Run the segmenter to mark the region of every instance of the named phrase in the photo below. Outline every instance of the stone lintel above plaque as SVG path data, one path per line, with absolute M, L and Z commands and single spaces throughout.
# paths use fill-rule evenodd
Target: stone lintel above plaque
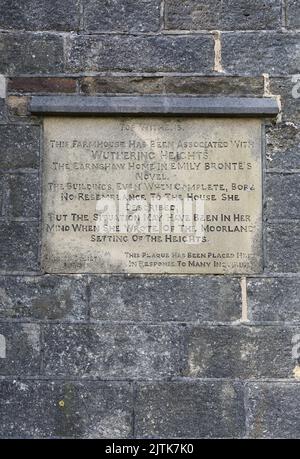
M 115 114 L 124 115 L 128 115 L 132 114 L 137 115 L 186 115 L 209 116 L 240 116 L 269 117 L 276 116 L 279 111 L 277 100 L 272 98 L 224 97 L 188 97 L 184 96 L 180 97 L 162 96 L 130 96 L 98 97 L 70 95 L 64 95 L 62 96 L 33 96 L 30 101 L 29 106 L 29 110 L 33 113 L 44 113 L 48 115 L 54 114 L 83 115 L 111 115 Z

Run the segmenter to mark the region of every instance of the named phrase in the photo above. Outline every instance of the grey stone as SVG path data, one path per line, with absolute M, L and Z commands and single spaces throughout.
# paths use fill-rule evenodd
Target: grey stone
M 253 0 L 250 2 L 246 0 L 227 0 L 225 3 L 218 0 L 166 0 L 165 5 L 166 29 L 173 29 L 200 30 L 236 30 L 271 29 L 280 29 L 281 25 L 281 4 L 280 0 L 267 0 L 262 3 L 260 0 Z
M 6 351 L 5 349 L 6 358 L 0 358 L 0 375 L 5 375 L 21 376 L 30 375 L 32 376 L 39 375 L 41 362 L 40 333 L 40 327 L 35 324 L 25 323 L 21 324 L 13 323 L 0 322 L 0 335 L 4 336 Z
M 285 122 L 269 128 L 266 131 L 266 139 L 267 143 L 266 148 L 267 168 L 271 170 L 300 170 L 300 157 L 299 153 L 300 149 L 300 123 Z
M 264 90 L 264 86 L 263 77 L 238 77 L 210 76 L 206 77 L 202 76 L 166 76 L 164 79 L 164 85 L 166 93 L 181 94 L 188 94 L 208 96 L 208 95 L 221 96 L 263 96 Z
M 294 335 L 300 332 L 300 328 L 282 327 L 257 327 L 235 326 L 217 326 L 213 327 L 193 327 L 188 334 L 188 363 L 185 375 L 190 377 L 203 378 L 292 378 L 295 363 L 292 357 L 292 339 Z
M 298 0 L 287 0 L 287 24 L 288 28 L 300 29 L 300 5 Z
M 0 28 L 5 29 L 45 30 L 78 30 L 79 24 L 80 0 L 65 0 L 62 2 L 59 0 L 26 0 L 25 3 L 19 0 L 2 0 L 0 4 Z
M 300 197 L 298 193 L 300 186 L 300 174 L 268 174 L 266 178 L 266 185 L 265 189 L 266 201 L 266 210 L 265 214 L 267 218 L 274 219 L 284 218 L 287 219 L 300 219 Z
M 5 99 L 0 98 L 0 121 L 4 121 L 6 117 L 6 112 Z
M 38 159 L 39 155 L 39 142 L 40 128 L 37 126 L 30 126 L 26 125 L 22 126 L 18 125 L 0 125 L 0 136 L 1 140 L 0 147 L 0 168 L 4 170 L 22 168 L 37 168 L 39 163 Z
M 4 178 L 0 173 L 0 216 L 3 216 L 4 212 L 4 208 L 5 192 L 5 183 Z
M 85 77 L 81 79 L 81 92 L 88 94 L 123 94 L 160 94 L 164 93 L 164 77 L 154 76 L 121 76 L 120 77 L 114 76 L 103 76 Z
M 268 73 L 275 76 L 300 73 L 300 58 L 299 37 L 297 33 L 259 32 L 233 33 L 227 33 L 222 35 L 222 64 L 225 71 L 228 72 L 241 75 L 250 75 L 262 73 Z
M 170 376 L 178 376 L 181 370 L 184 353 L 183 327 L 177 326 L 144 326 L 116 324 L 82 325 L 50 325 L 45 328 L 45 371 L 48 376 L 70 375 L 75 376 L 97 376 L 103 379 L 112 378 L 138 378 Z
M 35 174 L 26 174 L 10 174 L 7 178 L 7 182 L 8 190 L 7 188 L 8 201 L 6 211 L 9 216 L 13 218 L 18 217 L 25 217 L 30 218 L 39 216 L 40 191 L 39 184 L 39 177 Z
M 278 113 L 279 109 L 276 99 L 266 98 L 202 97 L 179 97 L 157 96 L 145 96 L 93 97 L 68 95 L 66 96 L 32 96 L 29 108 L 32 113 L 74 113 L 133 114 L 182 114 L 215 115 L 249 115 L 262 116 L 267 115 L 274 116 Z
M 59 72 L 63 71 L 63 38 L 57 35 L 45 33 L 41 34 L 22 32 L 5 33 L 0 32 L 0 47 L 1 51 L 0 60 L 0 72 L 10 75 L 22 73 L 34 74 L 43 73 Z
M 12 223 L 0 222 L 0 239 L 1 261 L 1 265 L 0 269 L 2 272 L 23 271 L 38 271 L 38 249 L 39 243 L 38 239 L 39 233 L 37 224 L 33 222 L 16 222 Z
M 90 287 L 91 295 L 90 305 L 92 317 L 96 319 L 117 321 L 121 320 L 134 322 L 141 321 L 157 322 L 172 321 L 192 322 L 197 321 L 217 321 L 226 322 L 241 319 L 241 296 L 239 280 L 221 277 L 160 277 L 142 278 L 114 276 L 115 277 L 93 277 Z
M 147 383 L 139 385 L 136 398 L 135 417 L 136 434 L 138 438 L 218 438 L 238 438 L 243 436 L 245 431 L 245 417 L 243 399 L 243 390 L 241 384 L 228 381 L 185 381 L 167 382 Z
M 299 422 L 300 412 L 300 383 L 278 383 L 258 383 L 248 384 L 246 390 L 247 396 L 249 431 L 249 436 L 252 438 L 281 439 L 299 439 L 300 435 L 300 426 Z
M 298 272 L 300 267 L 300 230 L 298 222 L 292 223 L 288 223 L 280 223 L 269 224 L 267 230 L 266 246 L 267 248 L 267 266 L 270 271 L 277 272 Z
M 197 36 L 137 36 L 115 35 L 73 35 L 70 39 L 67 51 L 66 67 L 68 71 L 103 71 L 108 70 L 156 72 L 164 71 L 205 72 L 211 72 L 214 65 L 214 41 L 212 36 L 202 34 Z
M 113 2 L 109 0 L 85 0 L 84 5 L 84 29 L 89 31 L 108 32 L 154 32 L 159 30 L 160 26 L 160 12 L 161 4 L 160 0 L 140 0 L 138 5 L 130 0 L 114 0 Z
M 77 438 L 95 439 L 102 438 L 127 438 L 132 436 L 132 391 L 129 384 L 111 383 L 106 383 L 94 381 L 79 382 L 71 381 L 17 381 L 1 380 L 0 389 L 1 438 L 20 438 L 24 439 L 31 438 Z
M 279 95 L 281 96 L 282 116 L 283 121 L 300 123 L 300 89 L 294 89 L 297 83 L 297 81 L 291 76 L 288 77 L 270 78 L 270 90 L 272 94 Z M 293 97 L 296 95 L 298 98 Z
M 249 318 L 251 321 L 274 322 L 300 322 L 300 279 L 296 278 L 258 278 L 256 279 L 249 279 L 247 284 L 248 302 L 248 308 Z
M 53 276 L 45 275 L 36 277 L 14 276 L 6 276 L 0 277 L 0 317 L 18 319 L 25 318 L 47 320 L 85 320 L 87 317 L 86 281 L 79 276 Z

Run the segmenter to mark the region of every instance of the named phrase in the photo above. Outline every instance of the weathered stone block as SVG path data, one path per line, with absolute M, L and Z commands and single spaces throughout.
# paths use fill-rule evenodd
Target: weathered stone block
M 300 5 L 298 0 L 287 0 L 287 24 L 288 28 L 300 29 Z
M 16 271 L 38 271 L 38 255 L 39 235 L 38 226 L 35 222 L 21 223 L 19 222 L 9 223 L 0 222 L 0 239 L 1 261 L 1 265 L 0 269 L 2 272 L 9 271 L 7 272 Z
M 18 319 L 25 318 L 45 320 L 86 320 L 87 314 L 86 280 L 80 276 L 54 276 L 46 275 L 44 276 L 32 277 L 6 276 L 0 277 L 0 317 Z
M 300 157 L 299 153 L 300 149 L 300 122 L 299 124 L 291 122 L 285 122 L 269 128 L 266 131 L 266 139 L 267 143 L 266 148 L 267 168 L 271 170 L 300 170 Z
M 300 77 L 299 80 L 299 84 L 293 76 L 288 77 L 270 78 L 270 90 L 272 94 L 281 96 L 281 100 L 282 116 L 283 121 L 300 123 Z
M 164 91 L 164 78 L 155 76 L 151 77 L 146 76 L 125 76 L 121 77 L 111 76 L 97 76 L 95 77 L 84 77 L 81 81 L 81 92 L 88 94 L 139 94 L 162 94 Z
M 281 25 L 281 4 L 280 0 L 268 0 L 263 3 L 259 0 L 253 0 L 250 2 L 246 0 L 231 0 L 224 2 L 217 0 L 166 0 L 165 6 L 166 28 L 171 29 L 202 30 L 227 30 L 280 29 Z
M 215 277 L 165 277 L 145 278 L 119 277 L 111 277 L 93 278 L 90 286 L 91 296 L 90 304 L 92 317 L 100 320 L 125 321 L 146 321 L 153 322 L 176 321 L 188 322 L 201 321 L 215 321 L 226 322 L 241 319 L 241 297 L 239 280 L 235 279 Z
M 2 0 L 0 4 L 0 28 L 5 29 L 46 30 L 57 30 L 62 31 L 77 30 L 79 26 L 80 0 L 65 0 L 62 2 L 59 0 L 44 1 L 46 0 L 27 0 L 25 4 L 17 0 Z
M 300 279 L 296 278 L 283 278 L 265 278 L 249 279 L 247 285 L 249 319 L 252 321 L 273 322 L 300 322 L 300 309 L 299 305 L 300 291 Z
M 214 41 L 212 36 L 202 34 L 197 36 L 135 36 L 113 35 L 90 35 L 72 36 L 68 45 L 66 66 L 69 71 L 101 71 L 110 70 L 159 72 L 163 71 L 208 72 L 212 71 L 214 63 Z
M 7 199 L 8 201 L 6 209 L 6 213 L 13 218 L 18 217 L 37 218 L 39 215 L 40 193 L 39 184 L 39 177 L 35 174 L 26 174 L 11 174 L 7 176 Z
M 60 36 L 46 33 L 42 34 L 37 34 L 22 32 L 6 33 L 0 32 L 0 47 L 1 51 L 0 60 L 0 72 L 11 75 L 18 73 L 40 73 L 63 72 L 63 38 Z
M 76 382 L 72 381 L 67 382 L 37 381 L 13 381 L 1 380 L 0 387 L 1 438 L 68 438 L 85 438 L 89 439 L 104 438 L 127 438 L 132 436 L 132 391 L 129 384 L 113 383 L 106 383 L 95 381 Z
M 109 378 L 134 378 L 157 377 L 179 375 L 182 367 L 182 361 L 184 356 L 183 327 L 167 325 L 163 326 L 139 326 L 119 324 L 102 324 L 98 325 L 77 325 L 47 326 L 45 330 L 45 369 L 46 375 L 98 376 L 104 379 Z
M 135 413 L 135 420 L 136 434 L 138 438 L 219 438 L 243 437 L 245 430 L 245 418 L 242 386 L 238 383 L 215 381 L 185 381 L 179 382 L 161 382 L 140 384 L 137 391 Z
M 4 178 L 1 174 L 0 177 L 0 215 L 1 217 L 4 213 L 4 208 L 5 190 L 5 183 Z
M 1 99 L 0 97 L 0 121 L 4 121 L 6 116 L 6 112 L 5 99 Z
M 254 378 L 292 378 L 295 362 L 292 357 L 292 338 L 300 329 L 287 327 L 266 327 L 220 326 L 218 327 L 193 327 L 188 336 L 188 364 L 186 376 L 200 378 L 243 378 L 247 379 Z
M 8 80 L 8 92 L 15 93 L 71 93 L 76 92 L 76 78 L 50 77 L 15 77 Z
M 1 346 L 2 353 L 2 358 L 0 358 L 0 375 L 14 375 L 12 376 L 38 375 L 40 371 L 41 358 L 40 353 L 40 328 L 37 324 L 22 323 L 24 324 L 1 322 L 0 325 L 0 334 L 5 338 L 5 349 Z
M 28 109 L 29 99 L 27 96 L 19 96 L 9 95 L 6 102 L 7 104 L 8 118 L 11 122 L 18 121 L 31 122 L 32 118 Z
M 248 384 L 246 389 L 248 410 L 249 426 L 249 436 L 253 438 L 258 438 L 277 439 L 281 438 L 286 439 L 298 439 L 300 435 L 300 426 L 299 422 L 300 410 L 300 383 L 281 383 L 256 383 Z
M 108 32 L 154 32 L 159 30 L 160 26 L 160 0 L 140 0 L 138 5 L 130 0 L 116 0 L 112 2 L 108 0 L 85 0 L 84 9 L 84 29 L 89 31 Z
M 300 230 L 299 225 L 296 221 L 295 223 L 269 224 L 267 230 L 266 246 L 267 248 L 267 266 L 270 271 L 279 272 L 298 272 L 300 267 Z
M 288 219 L 296 219 L 300 218 L 300 197 L 298 193 L 300 186 L 300 174 L 269 174 L 266 178 L 265 197 L 266 195 L 266 208 L 265 215 L 271 219 L 283 218 Z
M 241 75 L 267 73 L 275 76 L 300 73 L 300 59 L 299 36 L 295 33 L 263 32 L 259 33 L 255 32 L 247 32 L 245 33 L 227 33 L 222 35 L 222 63 L 223 67 L 226 72 L 237 73 Z
M 38 168 L 39 144 L 40 127 L 35 126 L 0 125 L 0 136 L 1 140 L 0 147 L 0 166 L 2 170 L 22 168 Z

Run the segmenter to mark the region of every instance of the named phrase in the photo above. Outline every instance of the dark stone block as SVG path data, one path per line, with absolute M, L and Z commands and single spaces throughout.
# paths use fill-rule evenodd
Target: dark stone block
M 141 321 L 157 322 L 172 321 L 192 322 L 197 321 L 217 321 L 226 322 L 241 319 L 241 297 L 239 280 L 221 277 L 160 277 L 152 278 L 114 277 L 93 277 L 90 288 L 91 292 L 91 316 L 97 319 L 117 321 L 121 320 L 134 322 Z
M 37 174 L 25 174 L 16 174 L 7 176 L 7 184 L 8 202 L 6 212 L 12 218 L 18 217 L 37 218 L 39 215 L 39 207 L 40 197 L 39 178 Z
M 1 217 L 4 213 L 4 208 L 5 190 L 5 183 L 4 178 L 1 174 L 0 177 L 0 215 Z
M 85 71 L 101 71 L 110 70 L 156 72 L 164 71 L 205 72 L 211 72 L 214 65 L 214 41 L 212 36 L 202 34 L 197 36 L 135 36 L 113 35 L 90 35 L 72 36 L 68 47 L 66 64 L 67 70 L 76 72 Z
M 253 0 L 250 2 L 246 0 L 227 0 L 225 3 L 218 0 L 166 0 L 165 6 L 166 28 L 171 29 L 202 30 L 232 30 L 281 29 L 281 4 L 280 0 L 267 0 L 262 3 L 260 0 Z
M 137 3 L 130 0 L 114 0 L 113 2 L 108 0 L 85 0 L 84 5 L 84 29 L 89 31 L 108 32 L 154 32 L 159 30 L 160 26 L 160 12 L 161 4 L 160 0 L 141 0 Z
M 299 421 L 300 413 L 300 383 L 279 383 L 256 383 L 248 384 L 246 389 L 247 393 L 247 399 L 249 423 L 249 437 L 254 438 L 279 439 L 299 439 L 300 435 L 300 425 Z
M 132 436 L 132 391 L 129 384 L 109 383 L 94 381 L 77 382 L 73 381 L 66 382 L 62 381 L 11 381 L 1 380 L 0 385 L 1 438 L 61 438 L 84 438 L 88 439 L 113 438 L 127 438 Z
M 110 76 L 97 76 L 95 77 L 86 77 L 81 80 L 81 89 L 83 93 L 90 94 L 124 94 L 160 94 L 164 93 L 164 77 L 126 76 L 122 77 Z
M 3 272 L 8 271 L 10 272 L 15 271 L 38 271 L 38 257 L 39 235 L 38 226 L 35 222 L 21 223 L 19 222 L 9 223 L 0 222 L 0 240 L 1 262 L 0 270 Z
M 0 32 L 0 47 L 1 51 L 0 60 L 0 72 L 5 74 L 12 75 L 20 73 L 26 73 L 30 74 L 37 73 L 63 72 L 63 38 L 60 36 L 46 33 L 42 34 L 37 34 L 22 32 L 6 33 Z
M 42 77 L 15 77 L 8 80 L 8 92 L 17 93 L 71 93 L 76 92 L 76 78 Z
M 242 386 L 238 383 L 219 381 L 184 381 L 178 382 L 166 382 L 148 383 L 139 385 L 136 398 L 135 417 L 136 434 L 138 438 L 225 438 L 238 438 L 243 436 L 245 431 L 245 418 Z
M 288 327 L 284 328 L 274 327 L 218 326 L 220 327 L 195 327 L 191 329 L 188 338 L 188 367 L 185 376 L 200 378 L 243 378 L 247 379 L 256 378 L 292 378 L 295 365 L 292 356 L 292 338 L 299 330 Z
M 299 225 L 296 221 L 295 223 L 283 223 L 269 224 L 267 230 L 267 238 L 266 242 L 267 252 L 267 266 L 270 271 L 277 272 L 298 272 L 300 268 L 300 230 Z
M 298 0 L 287 0 L 287 24 L 288 28 L 300 29 L 300 5 Z
M 279 95 L 281 96 L 282 116 L 283 121 L 291 122 L 300 123 L 300 76 L 299 78 L 299 82 L 297 83 L 296 79 L 291 76 L 287 77 L 273 78 L 270 79 L 270 90 L 272 94 Z
M 267 168 L 271 170 L 300 170 L 300 157 L 299 153 L 300 149 L 300 123 L 298 124 L 291 122 L 285 122 L 272 127 L 268 128 L 266 132 L 267 148 L 266 152 L 267 160 Z
M 274 219 L 284 218 L 287 219 L 300 219 L 300 197 L 298 193 L 300 186 L 300 174 L 284 174 L 286 175 L 278 174 L 269 174 L 266 178 L 266 186 L 265 190 L 266 198 L 266 213 L 267 218 Z
M 5 346 L 3 346 L 3 338 L 1 339 L 0 352 L 1 357 L 0 360 L 0 375 L 14 375 L 12 376 L 38 375 L 40 371 L 41 358 L 40 353 L 40 327 L 35 324 L 24 323 L 22 324 L 2 322 L 0 324 L 0 333 L 5 339 Z M 5 352 L 5 358 L 3 356 Z
M 5 99 L 0 98 L 0 121 L 4 121 L 6 117 L 6 112 Z
M 242 75 L 266 73 L 276 76 L 296 73 L 300 73 L 300 59 L 299 36 L 295 33 L 290 33 L 268 32 L 266 33 L 250 32 L 244 33 L 227 33 L 222 35 L 222 62 L 224 71 Z
M 248 296 L 248 306 L 249 318 L 251 321 L 276 322 L 300 322 L 300 309 L 299 305 L 300 291 L 300 279 L 292 277 L 294 278 L 260 278 L 248 280 L 247 288 Z
M 184 352 L 183 327 L 167 325 L 163 326 L 142 326 L 118 324 L 102 324 L 98 325 L 83 325 L 47 326 L 45 330 L 45 369 L 46 375 L 98 376 L 104 379 L 111 378 L 138 378 L 172 376 L 180 374 Z
M 12 125 L 0 125 L 0 136 L 1 140 L 0 145 L 0 166 L 2 170 L 22 168 L 37 168 L 38 166 L 40 128 L 37 126 L 30 126 L 26 125 L 22 126 Z
M 77 30 L 79 26 L 80 0 L 65 0 L 62 2 L 59 0 L 27 0 L 23 2 L 19 0 L 1 0 L 0 7 L 0 28 L 5 29 L 45 30 L 57 30 L 62 31 Z
M 46 276 L 30 277 L 8 276 L 0 277 L 0 317 L 18 319 L 25 318 L 47 320 L 86 320 L 87 314 L 86 281 L 77 276 L 62 276 L 44 275 Z

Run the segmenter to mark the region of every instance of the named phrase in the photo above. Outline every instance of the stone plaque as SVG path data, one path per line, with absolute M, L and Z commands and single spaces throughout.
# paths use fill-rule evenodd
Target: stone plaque
M 42 262 L 45 272 L 64 273 L 165 273 L 175 274 L 218 273 L 259 273 L 262 268 L 262 129 L 260 120 L 248 118 L 146 117 L 111 116 L 107 117 L 47 117 L 44 122 L 43 193 L 43 233 Z

